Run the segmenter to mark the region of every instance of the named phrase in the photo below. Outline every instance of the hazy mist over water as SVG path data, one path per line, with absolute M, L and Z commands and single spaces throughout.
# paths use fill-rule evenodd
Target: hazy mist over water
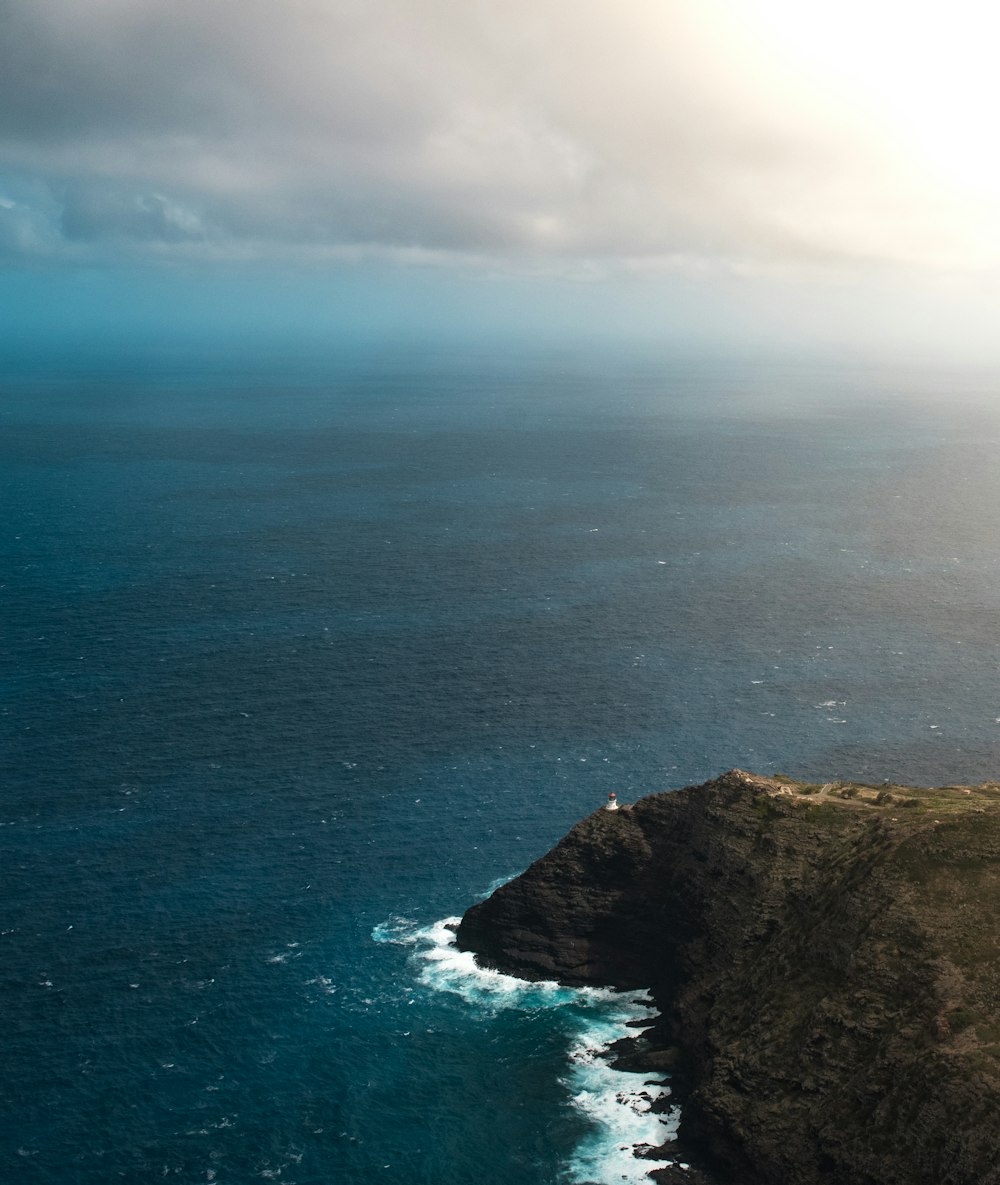
M 102 1185 L 113 1180 L 340 1182 L 529 1185 L 574 1181 L 615 1138 L 583 1103 L 573 1051 L 608 1024 L 601 1002 L 507 994 L 499 1003 L 461 969 L 442 971 L 431 927 L 534 859 L 613 788 L 624 799 L 705 779 L 731 766 L 817 778 L 969 782 L 997 776 L 1000 471 L 995 376 L 974 372 L 658 361 L 650 355 L 456 355 L 427 349 L 291 367 L 226 357 L 215 364 L 9 373 L 1 390 L 4 795 L 0 823 L 5 1054 L 0 1072 L 3 1174 L 48 1185 Z

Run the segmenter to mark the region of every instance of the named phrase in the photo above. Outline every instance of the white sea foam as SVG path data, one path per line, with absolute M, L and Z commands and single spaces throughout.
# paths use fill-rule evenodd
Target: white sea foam
M 610 1042 L 622 1035 L 620 1024 L 603 1018 L 586 1026 L 579 1041 L 570 1051 L 571 1070 L 564 1081 L 574 1105 L 591 1123 L 591 1131 L 581 1142 L 567 1167 L 566 1180 L 576 1185 L 593 1182 L 625 1182 L 629 1185 L 648 1185 L 648 1171 L 666 1162 L 635 1157 L 635 1148 L 640 1145 L 659 1146 L 676 1134 L 678 1118 L 676 1107 L 662 1115 L 651 1112 L 652 1101 L 665 1093 L 660 1087 L 646 1085 L 650 1079 L 659 1080 L 659 1074 L 622 1072 L 613 1069 L 601 1054 Z
M 417 925 L 414 920 L 394 914 L 386 921 L 375 926 L 371 934 L 373 941 L 398 945 L 414 945 L 417 941 Z
M 418 947 L 417 955 L 421 964 L 418 976 L 421 983 L 433 989 L 458 995 L 469 1004 L 493 1013 L 506 1009 L 528 1010 L 577 1003 L 581 997 L 581 990 L 568 988 L 551 981 L 531 982 L 478 966 L 471 952 L 460 951 L 456 946 L 454 928 L 461 919 L 453 916 L 416 931 L 414 936 Z
M 670 1092 L 647 1082 L 663 1080 L 661 1073 L 617 1071 L 603 1055 L 611 1043 L 626 1034 L 626 1022 L 648 1013 L 648 1007 L 641 1003 L 642 993 L 615 994 L 603 1007 L 587 1016 L 569 1053 L 570 1069 L 564 1080 L 575 1108 L 590 1121 L 591 1131 L 581 1142 L 567 1167 L 566 1182 L 576 1185 L 593 1182 L 624 1182 L 628 1185 L 648 1185 L 648 1171 L 667 1162 L 636 1158 L 634 1151 L 637 1145 L 660 1146 L 675 1135 L 679 1118 L 676 1107 L 661 1115 L 651 1111 L 652 1102 Z
M 647 1173 L 659 1163 L 634 1156 L 635 1145 L 660 1146 L 677 1132 L 676 1109 L 662 1115 L 650 1112 L 653 1099 L 670 1092 L 646 1083 L 663 1075 L 614 1071 L 602 1055 L 610 1043 L 628 1034 L 626 1021 L 648 1014 L 643 992 L 621 993 L 599 988 L 571 988 L 549 981 L 531 982 L 478 966 L 470 953 L 457 950 L 454 928 L 460 919 L 447 918 L 428 926 L 404 931 L 396 918 L 373 931 L 373 939 L 413 945 L 419 981 L 429 988 L 458 996 L 472 1007 L 493 1014 L 506 1009 L 527 1011 L 574 1006 L 579 1016 L 579 1025 L 568 1048 L 568 1068 L 562 1080 L 571 1106 L 587 1120 L 590 1129 L 567 1164 L 563 1178 L 566 1185 L 588 1185 L 593 1182 L 623 1182 L 627 1185 L 648 1185 Z

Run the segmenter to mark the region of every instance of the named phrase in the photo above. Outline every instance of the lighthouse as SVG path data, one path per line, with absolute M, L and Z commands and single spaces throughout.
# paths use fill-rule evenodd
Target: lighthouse
M 611 791 L 608 796 L 608 800 L 604 808 L 609 811 L 615 811 L 619 809 L 616 793 Z

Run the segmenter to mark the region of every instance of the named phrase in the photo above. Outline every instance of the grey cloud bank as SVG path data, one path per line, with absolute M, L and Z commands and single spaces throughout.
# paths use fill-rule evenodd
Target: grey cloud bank
M 513 336 L 548 323 L 585 337 L 596 329 L 676 341 L 784 349 L 805 340 L 828 350 L 940 348 L 957 356 L 996 357 L 994 311 L 1000 287 L 1000 168 L 984 150 L 1000 91 L 987 51 L 1000 35 L 1000 21 L 974 0 L 909 7 L 900 0 L 842 0 L 835 10 L 779 0 L 339 0 L 0 0 L 0 262 L 7 274 L 2 294 L 25 343 L 54 330 L 31 323 L 42 308 L 65 326 L 131 324 L 124 307 L 142 291 L 145 325 L 168 324 L 182 306 L 201 309 L 209 323 L 224 304 L 261 329 L 275 318 L 275 291 L 283 291 L 284 323 L 335 324 L 378 333 L 433 324 L 432 309 L 469 327 L 503 324 Z
M 93 257 L 95 253 L 148 251 L 235 258 L 409 252 L 516 262 L 596 260 L 628 266 L 691 266 L 691 260 L 742 266 L 820 266 L 864 262 L 966 264 L 966 244 L 956 242 L 946 219 L 927 226 L 927 211 L 858 116 L 783 71 L 771 45 L 729 18 L 741 5 L 626 0 L 618 7 L 592 2 L 340 0 L 2 0 L 0 48 L 0 241 L 7 253 Z

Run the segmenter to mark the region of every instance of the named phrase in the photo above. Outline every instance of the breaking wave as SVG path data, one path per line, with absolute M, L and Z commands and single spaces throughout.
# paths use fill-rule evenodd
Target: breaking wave
M 471 953 L 458 950 L 454 931 L 460 919 L 455 916 L 422 927 L 397 917 L 375 928 L 372 939 L 413 947 L 411 961 L 418 981 L 428 989 L 460 997 L 468 1007 L 493 1015 L 505 1010 L 528 1011 L 562 1009 L 570 1022 L 566 1070 L 560 1080 L 566 1092 L 566 1105 L 585 1121 L 587 1131 L 565 1165 L 562 1181 L 567 1185 L 590 1185 L 607 1182 L 648 1185 L 647 1172 L 670 1161 L 635 1157 L 636 1147 L 656 1147 L 673 1138 L 677 1127 L 677 1108 L 658 1113 L 670 1091 L 661 1081 L 663 1075 L 615 1071 L 606 1056 L 610 1044 L 628 1033 L 626 1022 L 649 1014 L 648 1003 L 643 992 L 622 993 L 595 987 L 570 988 L 552 981 L 531 982 L 477 965 Z

